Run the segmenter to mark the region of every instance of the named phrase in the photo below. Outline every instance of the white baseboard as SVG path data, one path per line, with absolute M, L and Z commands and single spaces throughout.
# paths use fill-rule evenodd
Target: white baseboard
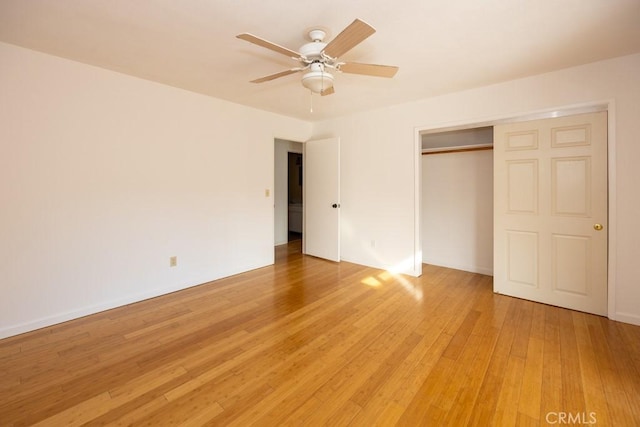
M 612 320 L 613 320 L 634 325 L 640 326 L 640 316 L 633 314 L 616 312 L 618 313 L 614 313 L 614 317 L 608 317 Z
M 61 313 L 36 319 L 23 323 L 0 328 L 0 339 L 6 338 L 50 326 L 76 319 L 101 312 L 150 299 L 210 282 L 238 274 L 267 266 L 272 264 L 266 264 L 264 265 L 251 266 L 237 271 L 228 271 L 224 275 L 210 279 L 196 279 L 195 283 L 186 285 L 185 284 L 156 289 L 146 292 L 127 296 L 98 304 L 92 305 Z
M 493 276 L 493 268 L 479 266 L 473 265 L 465 265 L 446 262 L 435 260 L 423 260 L 423 263 L 438 266 L 459 270 L 480 274 L 491 276 Z

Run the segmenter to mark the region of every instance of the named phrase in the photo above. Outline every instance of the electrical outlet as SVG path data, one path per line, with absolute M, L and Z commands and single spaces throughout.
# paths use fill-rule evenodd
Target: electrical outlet
M 376 242 L 375 240 L 371 240 L 371 248 L 375 248 L 376 246 Z
M 172 267 L 176 267 L 177 265 L 177 256 L 171 256 L 169 259 L 169 266 Z

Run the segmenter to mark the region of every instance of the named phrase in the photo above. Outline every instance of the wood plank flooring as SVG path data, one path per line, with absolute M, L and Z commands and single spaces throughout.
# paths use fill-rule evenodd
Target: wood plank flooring
M 610 321 L 604 318 L 493 294 L 491 277 L 427 265 L 421 278 L 392 275 L 383 271 L 344 262 L 338 264 L 300 255 L 298 241 L 277 248 L 276 265 L 0 341 L 0 426 L 38 425 L 49 426 L 85 425 L 356 426 L 458 426 L 575 425 L 640 426 L 640 327 Z

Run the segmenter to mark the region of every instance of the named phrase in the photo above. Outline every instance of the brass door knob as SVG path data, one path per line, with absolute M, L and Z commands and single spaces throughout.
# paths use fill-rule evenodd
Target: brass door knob
M 603 225 L 598 223 L 594 224 L 593 228 L 598 231 L 601 231 L 603 229 Z

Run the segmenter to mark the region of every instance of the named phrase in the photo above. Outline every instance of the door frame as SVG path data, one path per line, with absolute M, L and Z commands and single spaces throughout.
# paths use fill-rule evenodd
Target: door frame
M 607 111 L 607 150 L 608 204 L 607 208 L 608 222 L 607 247 L 608 245 L 607 268 L 608 319 L 618 320 L 615 315 L 616 275 L 616 244 L 617 222 L 616 207 L 617 203 L 616 184 L 616 149 L 615 128 L 616 120 L 614 99 L 607 100 L 561 106 L 537 110 L 498 115 L 477 120 L 463 120 L 416 127 L 414 131 L 414 257 L 414 269 L 419 277 L 422 273 L 422 232 L 420 227 L 422 211 L 422 152 L 421 135 L 428 133 L 435 133 L 523 121 L 552 118 L 594 112 Z

